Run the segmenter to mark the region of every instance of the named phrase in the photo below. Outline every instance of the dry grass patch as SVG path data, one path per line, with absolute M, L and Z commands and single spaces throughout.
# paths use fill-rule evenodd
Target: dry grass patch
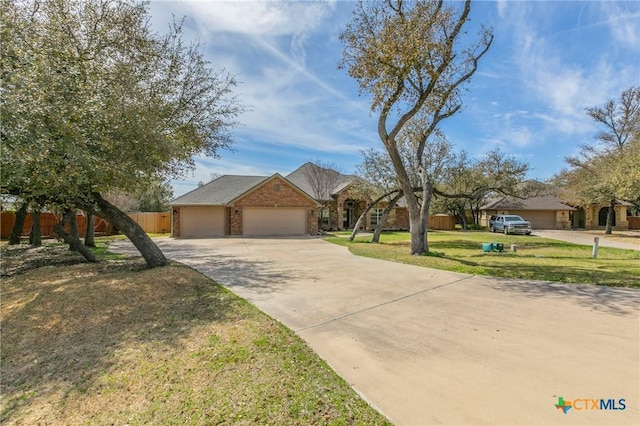
M 3 278 L 1 315 L 2 329 L 2 424 L 378 424 L 383 424 L 387 421 L 368 405 L 291 331 L 199 273 L 180 264 L 148 270 L 141 260 L 111 261 L 94 264 L 67 264 L 66 255 L 54 251 L 53 257 L 62 256 L 62 264 L 21 270 Z

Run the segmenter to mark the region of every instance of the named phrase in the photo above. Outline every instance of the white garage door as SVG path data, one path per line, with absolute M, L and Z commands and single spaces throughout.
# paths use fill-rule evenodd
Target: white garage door
M 306 219 L 305 208 L 244 208 L 243 213 L 243 235 L 301 235 L 306 234 Z
M 523 218 L 531 223 L 533 229 L 555 229 L 556 227 L 555 211 L 533 211 L 524 211 L 520 214 Z
M 225 207 L 220 207 L 185 206 L 180 208 L 180 237 L 204 237 L 223 236 L 225 233 Z

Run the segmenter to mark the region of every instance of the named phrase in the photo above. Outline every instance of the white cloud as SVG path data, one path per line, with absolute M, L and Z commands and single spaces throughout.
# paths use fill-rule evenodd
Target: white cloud
M 544 22 L 546 14 L 553 13 L 548 4 L 538 3 L 507 2 L 498 5 L 498 11 L 512 29 L 511 33 L 516 35 L 513 41 L 514 62 L 517 67 L 520 84 L 523 89 L 523 102 L 530 102 L 535 100 L 539 102 L 537 110 L 532 112 L 532 117 L 536 117 L 554 127 L 547 131 L 559 130 L 566 133 L 582 134 L 591 129 L 590 120 L 585 113 L 585 107 L 601 104 L 607 100 L 615 97 L 634 80 L 633 74 L 637 64 L 612 63 L 607 51 L 601 54 L 599 62 L 593 67 L 567 59 L 566 50 L 571 48 L 550 38 L 554 35 L 548 33 L 537 23 Z M 619 31 L 637 31 L 638 22 L 621 18 L 622 22 L 630 24 Z M 582 9 L 578 20 L 582 20 Z M 558 4 L 552 4 L 556 9 Z M 581 28 L 574 28 L 577 32 Z
M 339 130 L 345 131 L 349 131 L 358 130 L 362 128 L 362 123 L 358 120 L 351 120 L 340 117 L 335 122 L 335 128 Z
M 199 24 L 209 32 L 229 32 L 243 34 L 265 36 L 292 35 L 311 31 L 319 25 L 329 12 L 335 8 L 335 1 L 319 2 L 279 1 L 217 1 L 177 0 L 172 2 L 158 2 L 163 4 L 172 3 L 181 14 L 191 16 L 198 20 Z
M 497 0 L 496 3 L 498 14 L 498 15 L 501 19 L 505 19 L 506 16 L 507 0 Z
M 621 44 L 631 48 L 637 51 L 640 50 L 640 12 L 636 11 L 631 11 L 624 6 L 628 5 L 612 2 L 604 2 L 600 4 L 600 14 L 605 17 L 605 21 L 608 26 L 615 41 Z

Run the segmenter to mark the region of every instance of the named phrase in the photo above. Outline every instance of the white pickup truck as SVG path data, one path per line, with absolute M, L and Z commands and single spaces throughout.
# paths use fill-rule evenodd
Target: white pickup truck
M 532 230 L 530 222 L 524 220 L 521 216 L 515 215 L 496 215 L 490 219 L 490 228 L 491 232 L 502 232 L 506 235 L 511 234 L 521 234 L 530 235 Z

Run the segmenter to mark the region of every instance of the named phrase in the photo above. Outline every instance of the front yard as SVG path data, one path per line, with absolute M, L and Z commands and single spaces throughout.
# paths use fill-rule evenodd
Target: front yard
M 410 256 L 410 235 L 405 232 L 389 232 L 382 235 L 380 244 L 369 244 L 370 236 L 357 237 L 354 242 L 349 242 L 346 233 L 327 238 L 332 243 L 347 246 L 352 253 L 362 256 L 463 273 L 501 277 L 625 287 L 640 287 L 640 251 L 628 250 L 600 247 L 597 260 L 591 257 L 591 247 L 531 236 L 508 236 L 480 231 L 429 231 L 428 238 L 431 256 Z M 482 243 L 504 243 L 505 252 L 501 253 L 494 252 L 486 253 L 482 251 Z M 517 252 L 512 252 L 509 247 L 516 244 Z
M 30 249 L 25 246 L 3 247 L 0 320 L 1 328 L 2 395 L 0 421 L 3 425 L 68 424 L 117 425 L 168 424 L 180 425 L 327 424 L 389 424 L 386 419 L 371 407 L 293 332 L 195 270 L 179 264 L 147 270 L 143 261 L 106 253 L 104 244 L 100 243 L 97 252 L 103 262 L 96 264 L 85 264 L 78 254 L 70 253 L 65 245 L 55 244 Z

